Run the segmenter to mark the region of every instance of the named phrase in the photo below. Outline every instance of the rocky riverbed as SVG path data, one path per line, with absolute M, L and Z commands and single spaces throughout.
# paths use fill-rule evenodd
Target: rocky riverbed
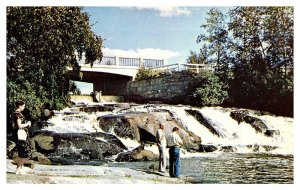
M 12 160 L 8 159 L 6 161 L 6 173 L 7 175 L 6 180 L 7 184 L 183 184 L 188 182 L 184 179 L 170 178 L 167 173 L 160 173 L 156 171 L 149 168 L 148 170 L 137 170 L 128 168 L 120 167 L 109 167 L 105 165 L 98 166 L 82 165 L 47 165 L 35 164 L 33 169 L 25 167 L 27 174 L 25 175 L 18 175 L 14 174 L 15 169 L 17 165 L 14 165 Z

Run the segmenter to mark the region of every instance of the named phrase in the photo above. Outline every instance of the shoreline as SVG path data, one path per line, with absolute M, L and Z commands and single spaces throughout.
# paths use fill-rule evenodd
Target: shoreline
M 16 167 L 11 159 L 6 159 L 6 183 L 9 184 L 184 184 L 188 182 L 183 179 L 173 178 L 169 177 L 168 173 L 160 173 L 156 171 L 150 170 L 143 170 L 120 167 L 94 166 L 86 165 L 48 165 L 34 164 L 34 169 L 30 169 L 29 167 L 25 167 L 26 175 L 18 175 L 14 174 Z

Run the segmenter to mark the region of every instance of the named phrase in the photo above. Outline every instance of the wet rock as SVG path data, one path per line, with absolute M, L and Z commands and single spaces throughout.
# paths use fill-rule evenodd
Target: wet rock
M 46 134 L 41 133 L 37 135 L 36 135 L 31 139 L 32 143 L 34 146 L 33 148 L 41 152 L 47 153 L 55 151 L 55 146 L 54 137 L 50 136 L 52 135 Z
M 86 121 L 90 119 L 86 116 L 84 115 L 66 115 L 68 116 L 64 116 L 62 120 L 64 121 L 79 122 L 84 123 Z
M 265 133 L 268 128 L 267 127 L 262 120 L 259 119 L 251 116 L 246 115 L 244 119 L 246 123 L 248 123 L 257 131 L 255 132 Z
M 279 147 L 274 146 L 264 145 L 262 146 L 265 150 L 266 151 L 268 152 L 276 149 Z
M 220 151 L 225 152 L 236 152 L 237 150 L 237 148 L 230 146 L 222 146 L 220 149 Z
M 49 119 L 54 116 L 54 112 L 49 110 L 50 109 L 44 109 L 43 111 L 42 109 L 41 118 L 42 121 L 47 121 Z
M 280 135 L 280 131 L 278 130 L 272 130 L 268 129 L 268 131 L 267 129 L 265 133 L 264 133 L 266 136 L 273 137 L 276 135 Z
M 202 152 L 213 152 L 217 150 L 218 148 L 216 146 L 212 145 L 200 145 L 199 151 Z
M 109 111 L 113 111 L 114 109 L 113 107 L 101 105 L 96 105 L 94 106 L 90 106 L 78 107 L 78 110 L 83 112 L 90 113 L 99 111 L 100 112 Z
M 153 153 L 152 151 L 146 150 L 144 148 L 142 144 L 141 146 L 140 146 L 132 151 L 130 151 L 119 154 L 115 161 L 120 162 L 128 162 L 145 161 L 151 161 L 158 160 L 158 155 Z
M 187 113 L 193 116 L 204 126 L 213 134 L 219 137 L 225 137 L 225 135 L 219 131 L 215 129 L 212 123 L 205 118 L 204 117 L 199 111 L 195 110 L 185 110 Z
M 148 142 L 156 143 L 155 136 L 157 131 L 159 127 L 159 123 L 164 124 L 167 137 L 175 126 L 179 128 L 179 134 L 182 139 L 184 143 L 184 148 L 188 150 L 199 150 L 199 145 L 201 142 L 201 138 L 189 131 L 178 122 L 171 117 L 170 113 L 166 112 L 157 112 L 142 112 L 126 113 L 118 115 L 109 115 L 98 117 L 99 125 L 103 131 L 107 132 L 114 133 L 118 136 L 124 138 L 129 138 L 137 141 L 141 143 Z
M 246 146 L 254 152 L 266 152 L 264 151 L 268 152 L 272 151 L 278 148 L 277 146 L 265 145 L 261 145 L 256 144 L 252 145 L 248 145 Z
M 32 144 L 34 145 L 34 149 L 38 152 L 45 155 L 48 159 L 55 163 L 59 162 L 61 160 L 64 164 L 66 159 L 75 160 L 88 159 L 86 160 L 92 159 L 90 160 L 96 159 L 101 160 L 108 156 L 115 155 L 127 149 L 121 141 L 116 137 L 114 135 L 102 133 L 58 133 L 43 131 L 42 133 L 35 135 L 32 139 Z M 59 159 L 60 157 L 65 159 Z
M 245 110 L 236 110 L 238 111 L 233 111 L 230 113 L 230 117 L 237 121 L 239 123 L 244 121 L 244 117 L 249 114 L 249 111 Z
M 139 138 L 138 129 L 131 127 L 131 126 L 127 118 L 123 115 L 108 115 L 106 116 L 98 117 L 99 125 L 103 131 L 108 132 L 113 132 L 120 137 L 123 138 L 137 139 Z
M 252 145 L 247 145 L 247 148 L 251 149 L 253 152 L 259 152 L 260 150 L 260 146 L 256 144 Z
M 263 133 L 267 133 L 265 132 L 269 129 L 268 128 L 264 122 L 260 119 L 249 115 L 251 113 L 247 110 L 238 110 L 236 111 L 232 111 L 230 114 L 231 117 L 239 123 L 241 122 L 245 122 L 251 125 L 256 131 L 256 132 Z M 268 131 L 267 135 L 269 133 Z

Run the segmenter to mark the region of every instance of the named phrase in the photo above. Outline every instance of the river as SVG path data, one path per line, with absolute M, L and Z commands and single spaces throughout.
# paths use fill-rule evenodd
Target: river
M 293 165 L 294 160 L 292 155 L 281 155 L 257 154 L 219 153 L 204 153 L 201 157 L 181 158 L 181 170 L 180 177 L 190 183 L 209 184 L 294 184 L 293 170 L 294 172 Z M 158 165 L 158 162 L 150 162 L 118 163 L 114 162 L 107 165 L 111 166 L 126 167 L 138 170 L 149 170 L 149 167 L 154 164 Z
M 261 114 L 257 115 L 250 113 L 254 116 L 261 119 L 269 129 L 275 131 L 274 135 L 269 136 L 259 133 L 248 124 L 244 122 L 239 123 L 230 116 L 232 109 L 217 107 L 194 108 L 183 106 L 155 105 L 138 105 L 132 106 L 126 110 L 122 109 L 109 112 L 99 112 L 86 115 L 88 119 L 84 123 L 72 122 L 68 121 L 62 124 L 61 113 L 56 114 L 60 117 L 55 117 L 49 121 L 55 124 L 46 129 L 62 133 L 66 133 L 97 132 L 102 131 L 99 127 L 96 118 L 104 115 L 128 112 L 152 112 L 156 110 L 168 110 L 173 116 L 178 121 L 185 127 L 197 135 L 201 136 L 203 144 L 218 146 L 218 150 L 214 152 L 194 153 L 187 152 L 183 150 L 181 152 L 181 177 L 191 183 L 214 184 L 289 184 L 294 183 L 293 128 L 293 118 L 281 117 Z M 112 161 L 107 163 L 108 166 L 126 167 L 138 170 L 143 170 L 147 171 L 151 165 L 159 163 L 150 161 L 146 162 L 128 162 L 120 163 Z M 218 137 L 212 133 L 191 114 L 187 114 L 187 111 L 192 109 L 201 113 L 219 135 Z M 118 138 L 125 144 L 129 150 L 139 146 L 138 142 L 128 139 Z M 233 147 L 234 152 L 228 152 L 220 151 L 220 147 L 228 146 Z M 156 146 L 151 146 L 149 149 L 155 153 L 158 153 Z M 92 165 L 96 162 L 78 162 L 78 164 L 88 164 Z

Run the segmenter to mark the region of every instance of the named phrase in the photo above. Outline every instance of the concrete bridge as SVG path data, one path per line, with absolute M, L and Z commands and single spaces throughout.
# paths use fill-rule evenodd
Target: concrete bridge
M 95 61 L 92 68 L 89 64 L 81 64 L 81 71 L 82 75 L 80 76 L 74 72 L 70 71 L 71 80 L 93 83 L 93 91 L 102 92 L 102 95 L 111 95 L 122 96 L 126 95 L 126 86 L 128 82 L 134 80 L 139 68 L 143 66 L 160 72 L 165 71 L 173 72 L 174 71 L 189 70 L 197 73 L 201 70 L 213 70 L 213 66 L 209 66 L 202 64 L 175 64 L 167 65 L 164 60 L 154 59 L 133 58 L 123 57 L 112 57 L 104 56 L 101 61 Z
M 160 67 L 165 65 L 165 62 L 162 58 L 161 60 L 157 59 L 130 58 L 126 57 L 112 57 L 104 56 L 101 61 L 95 61 L 92 68 L 89 64 L 80 64 L 82 76 L 78 76 L 75 72 L 69 71 L 71 79 L 77 81 L 93 83 L 93 91 L 102 92 L 103 95 L 115 95 L 122 96 L 126 94 L 126 88 L 127 82 L 134 80 L 139 68 L 143 66 L 150 68 L 153 67 Z

